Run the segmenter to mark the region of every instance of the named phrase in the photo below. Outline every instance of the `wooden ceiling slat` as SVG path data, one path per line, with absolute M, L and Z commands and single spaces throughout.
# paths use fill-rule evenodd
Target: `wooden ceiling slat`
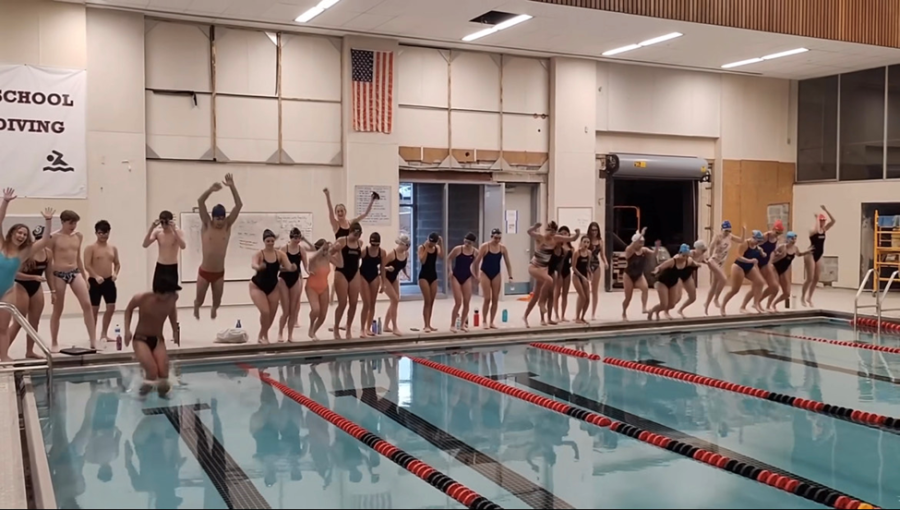
M 900 0 L 531 0 L 538 2 L 587 8 L 643 16 L 761 31 L 889 47 L 900 48 Z

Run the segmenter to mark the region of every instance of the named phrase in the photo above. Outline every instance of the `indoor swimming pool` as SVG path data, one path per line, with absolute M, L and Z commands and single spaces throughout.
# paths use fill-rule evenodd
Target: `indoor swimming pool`
M 35 390 L 55 495 L 60 508 L 792 508 L 897 508 L 900 504 L 900 432 L 900 413 L 900 337 L 882 337 L 874 350 L 826 340 L 855 341 L 856 334 L 844 324 L 823 321 L 748 329 L 741 328 L 534 344 L 516 343 L 457 351 L 414 351 L 290 361 L 256 358 L 243 362 L 176 366 L 177 384 L 169 399 L 137 397 L 137 368 L 56 375 L 53 406 L 42 402 L 39 382 Z M 872 335 L 860 334 L 859 341 L 873 343 Z

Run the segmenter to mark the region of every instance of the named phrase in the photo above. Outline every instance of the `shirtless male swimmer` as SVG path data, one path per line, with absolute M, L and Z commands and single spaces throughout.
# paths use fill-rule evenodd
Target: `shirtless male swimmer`
M 138 393 L 141 397 L 145 396 L 156 387 L 160 397 L 166 397 L 171 387 L 168 381 L 169 375 L 169 362 L 163 334 L 163 327 L 167 318 L 170 322 L 174 336 L 173 340 L 177 345 L 180 341 L 176 313 L 177 294 L 181 289 L 176 278 L 169 276 L 162 276 L 154 280 L 152 292 L 141 293 L 134 296 L 129 303 L 124 313 L 125 329 L 125 345 L 130 345 L 133 339 L 135 357 L 144 371 L 144 380 Z M 131 322 L 135 308 L 139 309 L 137 325 L 132 335 Z
M 101 338 L 107 342 L 115 340 L 109 337 L 108 330 L 116 308 L 117 294 L 116 281 L 121 268 L 118 249 L 108 242 L 111 228 L 109 222 L 105 220 L 99 220 L 95 226 L 96 242 L 85 249 L 84 256 L 85 267 L 89 285 L 89 295 L 92 307 L 93 318 L 96 325 L 98 317 L 101 300 L 105 302 L 106 306 L 102 321 Z
M 202 260 L 198 272 L 196 298 L 194 302 L 194 317 L 199 319 L 199 309 L 204 303 L 208 287 L 212 287 L 212 301 L 211 318 L 215 319 L 221 302 L 224 286 L 225 257 L 231 234 L 231 228 L 237 219 L 243 204 L 233 181 L 233 175 L 229 173 L 225 177 L 224 183 L 216 182 L 198 198 L 201 227 Z M 222 204 L 218 204 L 213 207 L 211 215 L 207 208 L 206 201 L 211 194 L 222 189 L 223 184 L 231 189 L 234 202 L 234 206 L 230 213 L 226 215 L 226 209 Z
M 165 210 L 159 213 L 158 219 L 153 221 L 143 241 L 143 247 L 147 248 L 156 242 L 158 249 L 158 255 L 153 278 L 154 283 L 159 277 L 168 277 L 177 282 L 179 281 L 178 264 L 179 251 L 186 248 L 183 231 L 175 225 L 173 214 L 169 211 Z
M 51 319 L 51 352 L 59 352 L 58 339 L 61 318 L 64 308 L 67 287 L 71 287 L 83 311 L 84 322 L 88 332 L 91 349 L 97 349 L 96 334 L 96 326 L 89 296 L 81 248 L 83 241 L 83 235 L 75 230 L 80 219 L 78 214 L 70 210 L 65 210 L 59 215 L 62 225 L 61 230 L 53 234 L 50 242 L 53 258 L 53 274 L 51 287 L 56 294 Z

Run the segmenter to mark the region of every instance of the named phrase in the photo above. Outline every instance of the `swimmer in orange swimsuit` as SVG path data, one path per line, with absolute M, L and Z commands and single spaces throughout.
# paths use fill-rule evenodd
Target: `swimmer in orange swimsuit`
M 309 321 L 310 325 L 308 334 L 311 340 L 318 340 L 316 333 L 324 323 L 328 310 L 328 277 L 332 265 L 341 266 L 342 262 L 340 249 L 323 239 L 319 239 L 314 245 L 315 251 L 309 258 L 309 275 L 306 286 L 307 297 L 310 304 Z

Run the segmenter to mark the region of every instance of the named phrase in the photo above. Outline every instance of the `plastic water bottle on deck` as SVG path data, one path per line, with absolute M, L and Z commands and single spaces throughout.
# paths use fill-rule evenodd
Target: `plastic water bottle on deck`
M 121 351 L 123 347 L 123 339 L 121 334 L 121 330 L 119 325 L 117 325 L 114 331 L 115 331 L 116 350 Z
M 373 319 L 371 326 L 371 333 L 374 334 L 378 334 L 378 323 L 377 321 Z
M 455 324 L 455 329 L 459 330 L 459 328 L 460 330 L 462 325 L 462 321 L 461 317 L 457 317 Z
M 235 328 L 238 329 L 242 329 L 242 326 L 241 321 L 239 318 L 236 322 Z
M 503 323 L 507 323 L 508 321 L 508 313 L 507 309 L 503 309 L 502 312 L 502 317 L 501 319 Z
M 377 327 L 376 334 L 382 334 L 383 332 L 383 326 L 382 319 L 380 316 L 377 320 Z
M 473 318 L 473 326 L 475 327 L 479 327 L 480 323 L 480 317 L 479 310 L 475 308 Z

